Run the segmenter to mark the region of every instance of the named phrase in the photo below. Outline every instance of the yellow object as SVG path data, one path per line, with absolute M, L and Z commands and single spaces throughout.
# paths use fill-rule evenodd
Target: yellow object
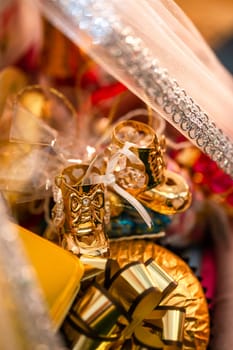
M 35 269 L 41 286 L 44 293 L 46 302 L 47 302 L 52 320 L 56 328 L 60 326 L 68 311 L 80 287 L 80 282 L 84 269 L 82 264 L 77 257 L 48 241 L 17 225 L 15 225 L 21 238 L 29 259 Z

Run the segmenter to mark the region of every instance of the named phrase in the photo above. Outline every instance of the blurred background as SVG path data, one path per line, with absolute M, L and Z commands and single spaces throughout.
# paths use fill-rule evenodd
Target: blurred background
M 182 0 L 176 0 L 176 2 L 190 18 L 194 23 L 202 34 L 206 40 L 215 51 L 219 58 L 228 69 L 233 73 L 233 0 L 188 0 L 190 1 Z

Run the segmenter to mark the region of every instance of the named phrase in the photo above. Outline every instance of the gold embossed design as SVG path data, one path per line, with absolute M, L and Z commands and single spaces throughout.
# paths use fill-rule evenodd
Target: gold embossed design
M 128 168 L 133 168 L 140 172 L 144 171 L 146 180 L 144 186 L 138 185 L 139 188 L 136 191 L 139 192 L 156 186 L 164 181 L 164 174 L 165 164 L 163 154 L 165 147 L 165 140 L 162 136 L 160 141 L 154 131 L 150 126 L 140 122 L 132 120 L 119 122 L 113 131 L 112 138 L 113 147 L 114 145 L 116 148 L 122 148 L 126 142 L 132 143 L 132 147 L 129 149 L 136 154 L 141 161 L 144 166 L 144 170 L 143 168 L 137 164 L 132 164 L 128 159 L 126 168 L 121 170 L 123 174 L 126 170 Z M 129 189 L 129 192 L 137 193 L 133 190 Z M 120 175 L 118 172 L 118 178 Z
M 78 254 L 100 255 L 108 252 L 108 242 L 105 233 L 104 223 L 105 209 L 105 188 L 103 184 L 83 185 L 79 184 L 82 177 L 76 177 L 74 172 L 80 170 L 79 164 L 65 169 L 62 174 L 56 178 L 56 184 L 60 189 L 62 194 L 64 211 L 65 215 L 63 228 L 60 241 L 63 247 Z
M 164 179 L 164 174 L 165 164 L 163 154 L 165 147 L 165 145 L 164 138 L 161 138 L 155 146 L 154 150 L 151 150 L 148 155 L 148 161 L 150 169 L 154 182 L 155 183 L 160 184 Z

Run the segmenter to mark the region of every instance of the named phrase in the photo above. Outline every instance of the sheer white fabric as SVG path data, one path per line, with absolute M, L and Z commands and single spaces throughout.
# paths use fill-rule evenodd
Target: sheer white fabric
M 222 66 L 190 21 L 178 7 L 170 0 L 126 0 L 122 1 L 114 0 L 109 1 L 105 0 L 84 0 L 80 1 L 68 0 L 39 0 L 45 15 L 72 40 L 79 45 L 110 73 L 155 110 L 208 155 L 227 173 L 233 177 L 233 125 L 232 121 L 233 103 L 233 86 L 232 77 Z

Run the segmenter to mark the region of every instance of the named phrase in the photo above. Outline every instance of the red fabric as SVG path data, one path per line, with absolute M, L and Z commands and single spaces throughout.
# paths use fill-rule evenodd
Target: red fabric
M 114 97 L 127 90 L 127 89 L 125 86 L 118 82 L 117 82 L 110 85 L 104 86 L 97 90 L 98 91 L 93 92 L 91 100 L 93 105 L 95 105 L 102 101 L 106 100 L 110 98 Z

